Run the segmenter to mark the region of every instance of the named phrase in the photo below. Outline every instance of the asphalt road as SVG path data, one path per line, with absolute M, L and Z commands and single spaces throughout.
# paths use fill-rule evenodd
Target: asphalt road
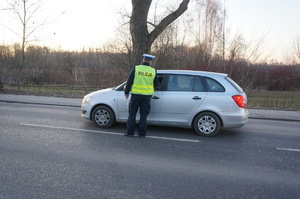
M 218 136 L 211 138 L 206 138 L 198 136 L 190 129 L 150 126 L 148 133 L 149 137 L 144 139 L 124 137 L 125 125 L 119 124 L 110 129 L 99 129 L 93 123 L 80 118 L 80 108 L 37 105 L 13 104 L 0 102 L 0 199 L 39 198 L 73 198 L 115 198 L 119 199 L 150 198 L 248 198 L 276 198 L 280 199 L 289 198 L 300 198 L 300 122 L 261 120 L 250 120 L 244 128 L 222 131 Z

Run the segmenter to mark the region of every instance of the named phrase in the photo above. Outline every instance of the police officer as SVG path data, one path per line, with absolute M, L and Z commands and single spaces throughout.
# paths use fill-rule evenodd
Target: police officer
M 125 96 L 127 100 L 131 90 L 131 96 L 129 104 L 129 114 L 127 122 L 127 132 L 124 133 L 124 135 L 130 137 L 134 137 L 135 128 L 136 124 L 136 115 L 139 108 L 140 108 L 140 117 L 138 133 L 138 138 L 143 138 L 146 136 L 147 122 L 147 117 L 150 111 L 150 99 L 154 92 L 154 88 L 158 86 L 158 80 L 156 70 L 150 66 L 155 56 L 147 54 L 143 54 L 142 64 L 134 67 L 130 73 L 126 84 L 125 91 Z

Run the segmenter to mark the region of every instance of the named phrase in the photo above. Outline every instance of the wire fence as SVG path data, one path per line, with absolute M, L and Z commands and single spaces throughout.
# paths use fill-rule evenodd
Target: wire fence
M 300 110 L 300 91 L 276 91 L 256 90 L 252 90 L 247 92 L 248 103 L 248 108 L 253 108 L 258 109 L 262 108 L 267 109 L 290 110 Z M 8 84 L 3 84 L 5 92 L 8 93 L 24 94 L 33 95 L 52 96 L 65 97 L 80 98 L 89 93 L 95 91 L 102 89 L 103 88 L 95 87 L 74 86 L 58 85 L 42 85 L 44 86 L 30 85 L 22 86 L 19 91 L 16 85 Z

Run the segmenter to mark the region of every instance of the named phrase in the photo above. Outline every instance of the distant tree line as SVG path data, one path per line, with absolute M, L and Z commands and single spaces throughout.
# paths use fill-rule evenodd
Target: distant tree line
M 264 45 L 265 36 L 258 38 L 253 38 L 249 41 L 239 34 L 234 35 L 225 27 L 226 17 L 225 7 L 215 0 L 199 0 L 191 2 L 187 0 L 182 0 L 180 5 L 174 4 L 169 6 L 166 13 L 161 13 L 157 2 L 149 17 L 143 16 L 143 24 L 139 25 L 138 14 L 131 20 L 133 13 L 123 13 L 121 19 L 119 28 L 116 32 L 116 39 L 98 48 L 83 49 L 79 51 L 56 50 L 46 47 L 31 44 L 29 35 L 21 36 L 22 42 L 11 45 L 0 45 L 0 90 L 1 82 L 5 84 L 14 84 L 19 86 L 34 85 L 63 85 L 104 88 L 116 85 L 126 80 L 129 72 L 137 61 L 141 53 L 145 51 L 156 56 L 154 67 L 158 69 L 182 69 L 210 71 L 226 73 L 246 90 L 256 89 L 271 90 L 299 90 L 300 84 L 300 36 L 296 39 L 293 47 L 295 52 L 288 54 L 289 64 L 278 63 L 274 60 L 271 64 L 266 61 L 268 57 L 265 52 Z M 142 50 L 136 50 L 134 38 L 139 40 L 143 43 L 146 36 L 151 42 Z M 143 6 L 144 10 L 149 10 L 152 1 L 148 0 L 139 5 L 140 0 L 136 0 L 134 8 L 140 11 L 139 6 Z M 142 25 L 145 38 L 137 38 L 133 36 L 139 37 L 140 33 L 129 31 Z M 169 16 L 182 14 L 187 8 L 188 4 L 190 12 L 179 18 Z M 40 8 L 40 4 L 32 4 L 28 1 L 22 1 L 24 5 L 36 5 L 32 7 Z M 31 33 L 30 28 L 23 23 L 22 30 Z M 26 19 L 26 12 L 14 11 Z M 148 29 L 143 26 L 148 26 Z
M 86 87 L 95 87 L 102 88 L 114 86 L 126 80 L 128 73 L 131 69 L 130 62 L 126 53 L 119 53 L 101 49 L 91 49 L 78 52 L 63 51 L 53 50 L 46 47 L 34 46 L 29 46 L 26 51 L 26 58 L 23 71 L 21 85 L 64 85 Z M 256 89 L 259 90 L 300 90 L 300 65 L 267 64 L 267 63 L 254 64 L 242 59 L 237 59 L 223 60 L 222 57 L 213 57 L 208 60 L 201 58 L 202 56 L 195 47 L 177 46 L 169 47 L 166 49 L 159 48 L 153 49 L 153 53 L 157 56 L 154 66 L 157 69 L 181 69 L 210 71 L 226 73 L 246 90 Z M 0 72 L 3 84 L 17 84 L 19 75 L 18 64 L 20 53 L 20 46 L 16 45 L 12 46 L 0 46 Z

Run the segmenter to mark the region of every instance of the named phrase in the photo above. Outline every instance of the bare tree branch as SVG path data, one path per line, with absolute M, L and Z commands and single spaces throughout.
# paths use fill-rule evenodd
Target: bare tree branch
M 180 16 L 188 9 L 188 5 L 190 1 L 191 0 L 183 0 L 178 9 L 167 16 L 161 21 L 149 35 L 150 43 L 153 43 L 156 38 L 161 34 L 166 27 L 174 21 Z
M 151 49 L 151 46 L 156 38 L 162 33 L 164 29 L 181 15 L 186 11 L 190 0 L 183 0 L 178 9 L 167 16 L 156 26 L 155 26 L 151 33 L 149 33 L 147 24 L 148 24 L 147 20 L 150 7 L 153 0 L 132 0 L 132 14 L 130 20 L 130 32 L 132 37 L 133 47 L 133 55 L 134 63 L 138 64 L 139 63 L 143 53 L 150 53 Z M 154 23 L 151 24 L 154 25 Z

